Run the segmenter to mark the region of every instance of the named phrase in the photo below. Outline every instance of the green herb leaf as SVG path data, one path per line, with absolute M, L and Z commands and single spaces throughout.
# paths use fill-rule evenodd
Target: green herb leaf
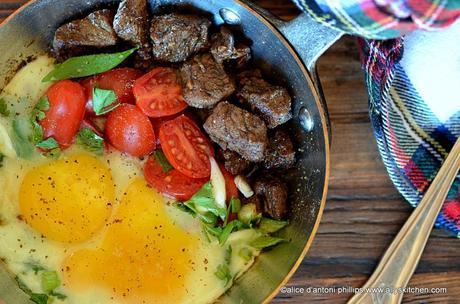
M 213 196 L 212 190 L 212 186 L 210 182 L 208 182 L 189 200 L 184 203 L 188 208 L 192 209 L 195 213 L 200 214 L 205 214 L 206 212 L 210 212 L 219 217 L 225 220 L 227 213 L 226 208 L 222 208 L 218 206 Z
M 3 166 L 3 162 L 5 157 L 4 155 L 0 153 L 0 168 L 4 167 Z
M 45 95 L 43 96 L 42 96 L 37 104 L 36 103 L 35 109 L 41 111 L 48 111 L 50 107 L 50 105 L 48 97 Z
M 30 136 L 31 138 L 32 132 L 30 123 L 28 119 L 20 118 L 16 118 L 13 122 L 13 130 L 12 139 L 14 147 L 18 156 L 22 158 L 30 158 L 34 152 L 35 149 L 29 139 Z
M 262 218 L 260 221 L 259 225 L 259 229 L 266 233 L 272 233 L 276 232 L 280 230 L 289 224 L 289 222 L 287 221 L 280 221 L 268 218 Z
M 240 257 L 247 262 L 251 260 L 253 256 L 253 255 L 252 251 L 248 248 L 246 247 L 244 247 L 240 249 L 239 254 Z
M 46 150 L 52 150 L 58 148 L 59 148 L 59 143 L 52 137 L 49 138 L 36 144 L 37 147 Z
M 100 89 L 94 86 L 93 91 L 93 109 L 96 115 L 98 116 L 106 114 L 112 111 L 121 105 L 120 103 L 115 103 L 116 99 L 117 101 L 117 96 L 113 90 L 108 90 Z
M 260 236 L 252 241 L 249 245 L 254 248 L 260 250 L 264 249 L 265 248 L 274 246 L 286 240 L 283 239 L 269 236 Z
M 26 262 L 25 265 L 28 270 L 32 270 L 36 276 L 40 271 L 46 271 L 47 269 L 43 266 L 37 262 L 35 261 L 28 261 L 30 262 Z
M 43 294 L 34 293 L 30 294 L 30 300 L 35 303 L 38 304 L 48 304 L 48 299 L 49 299 L 48 295 L 44 294 Z
M 137 50 L 137 47 L 123 52 L 108 54 L 102 54 L 74 57 L 67 60 L 61 64 L 57 65 L 54 70 L 43 78 L 42 82 L 45 82 L 84 77 L 102 73 L 112 69 L 116 67 Z
M 240 199 L 233 197 L 232 197 L 230 202 L 231 210 L 232 213 L 238 213 L 241 209 L 241 203 Z
M 220 234 L 221 235 L 223 230 L 222 227 L 214 227 L 207 225 L 203 225 L 205 230 L 208 234 L 213 236 L 217 238 L 220 238 Z
M 225 282 L 225 286 L 227 286 L 232 280 L 233 279 L 228 266 L 224 264 L 222 264 L 218 266 L 216 272 L 214 273 L 219 279 L 224 281 Z
M 164 173 L 166 173 L 170 172 L 173 168 L 162 151 L 159 150 L 154 153 L 155 158 L 162 168 Z
M 52 291 L 60 286 L 61 284 L 58 274 L 56 271 L 44 271 L 41 276 L 41 283 L 43 291 L 47 293 Z
M 8 117 L 10 115 L 10 111 L 8 109 L 7 103 L 5 99 L 4 98 L 0 98 L 0 114 L 5 117 Z
M 55 297 L 60 300 L 64 300 L 68 297 L 67 296 L 63 294 L 58 292 L 53 291 L 49 293 L 49 295 Z
M 219 238 L 219 242 L 221 245 L 225 244 L 225 243 L 232 232 L 235 230 L 237 231 L 243 227 L 243 223 L 242 222 L 238 220 L 234 220 L 226 225 L 223 229 L 223 230 Z
M 77 136 L 77 144 L 81 145 L 86 148 L 89 152 L 90 151 L 99 155 L 102 155 L 104 151 L 104 139 L 97 134 L 92 130 L 89 128 L 82 128 L 79 132 Z

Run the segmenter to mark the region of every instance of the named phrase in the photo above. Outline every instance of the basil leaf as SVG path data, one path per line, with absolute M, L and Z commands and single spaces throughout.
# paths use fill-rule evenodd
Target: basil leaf
M 49 138 L 36 144 L 37 147 L 43 149 L 48 150 L 52 150 L 58 148 L 59 148 L 59 143 L 52 137 Z
M 47 304 L 48 302 L 48 295 L 44 294 L 41 294 L 34 293 L 30 294 L 30 300 L 35 303 L 38 304 Z
M 13 131 L 12 138 L 14 147 L 18 156 L 22 158 L 30 158 L 34 152 L 34 148 L 29 139 L 29 136 L 31 136 L 32 132 L 30 124 L 28 120 L 23 118 L 18 118 L 13 121 Z
M 204 225 L 204 229 L 205 229 L 207 233 L 215 237 L 219 238 L 222 233 L 223 230 L 222 227 L 213 227 L 206 225 Z
M 70 58 L 61 64 L 57 65 L 54 70 L 43 78 L 42 82 L 45 82 L 84 77 L 102 73 L 112 69 L 116 67 L 137 50 L 137 47 L 132 49 L 118 53 L 90 55 Z
M 104 139 L 97 134 L 92 130 L 89 128 L 82 128 L 79 132 L 77 136 L 77 141 L 76 139 L 77 144 L 84 146 L 88 151 L 95 153 L 99 155 L 102 155 L 104 151 Z
M 269 236 L 260 236 L 252 241 L 249 245 L 254 248 L 260 250 L 264 249 L 265 248 L 274 246 L 286 240 L 283 239 Z
M 194 211 L 198 214 L 206 213 L 198 211 L 206 210 L 206 212 L 210 212 L 217 216 L 221 218 L 225 218 L 227 213 L 226 207 L 225 209 L 217 205 L 213 196 L 212 190 L 212 186 L 210 182 L 208 182 L 189 200 L 183 203 L 188 207 Z
M 219 242 L 221 245 L 225 244 L 227 240 L 230 235 L 234 230 L 238 230 L 242 228 L 243 227 L 243 223 L 242 222 L 238 220 L 234 220 L 226 225 L 223 229 L 223 230 L 219 238 Z
M 170 172 L 173 168 L 162 151 L 159 150 L 154 153 L 155 158 L 162 168 L 164 173 L 166 173 Z
M 41 111 L 48 111 L 50 107 L 50 105 L 48 97 L 45 95 L 46 96 L 42 96 L 37 104 L 36 103 L 35 109 Z
M 60 286 L 61 284 L 58 274 L 56 271 L 44 271 L 41 276 L 41 284 L 43 291 L 47 293 L 52 291 Z
M 228 266 L 224 264 L 222 264 L 218 266 L 216 272 L 214 273 L 216 277 L 217 277 L 225 282 L 225 286 L 227 286 L 232 280 L 233 279 Z
M 49 295 L 55 297 L 60 300 L 64 300 L 68 297 L 67 296 L 63 294 L 58 292 L 53 291 L 49 293 Z
M 93 91 L 93 109 L 96 115 L 98 116 L 106 114 L 112 111 L 121 105 L 119 104 L 121 103 L 113 103 L 117 100 L 117 96 L 113 90 L 108 90 L 100 89 L 94 86 Z
M 37 262 L 35 261 L 29 261 L 31 262 L 26 262 L 25 265 L 28 270 L 32 270 L 36 276 L 40 271 L 44 271 L 48 270 Z
M 8 117 L 10 115 L 10 111 L 8 109 L 7 103 L 5 99 L 4 98 L 0 98 L 0 114 L 5 117 Z
M 240 257 L 247 262 L 251 260 L 253 256 L 253 255 L 252 251 L 248 248 L 246 247 L 244 247 L 240 249 L 239 254 Z
M 289 224 L 289 222 L 287 221 L 280 221 L 268 218 L 262 218 L 260 221 L 259 225 L 259 229 L 266 233 L 272 233 L 276 232 L 280 230 Z
M 191 215 L 195 218 L 198 217 L 202 223 L 207 224 L 204 226 L 212 225 L 212 226 L 216 225 L 217 221 L 217 216 L 214 214 L 210 212 L 205 212 L 207 213 L 202 214 L 198 212 L 193 204 L 187 205 L 184 203 L 174 203 L 173 206 L 182 211 Z

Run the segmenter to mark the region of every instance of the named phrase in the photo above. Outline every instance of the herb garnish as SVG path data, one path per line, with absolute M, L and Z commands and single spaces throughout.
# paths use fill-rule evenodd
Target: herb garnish
M 67 60 L 61 64 L 56 65 L 53 71 L 52 71 L 43 78 L 42 82 L 45 82 L 84 77 L 99 74 L 110 70 L 116 67 L 137 50 L 137 47 L 123 52 L 108 54 L 102 54 L 74 57 Z
M 0 98 L 0 114 L 5 117 L 8 117 L 10 115 L 10 111 L 8 109 L 6 100 L 4 98 Z
M 154 154 L 156 161 L 159 163 L 162 168 L 164 173 L 166 173 L 170 172 L 173 168 L 173 167 L 169 162 L 164 154 L 161 150 L 157 150 Z
M 80 130 L 77 136 L 77 144 L 81 145 L 91 152 L 95 153 L 99 155 L 102 155 L 104 151 L 104 139 L 95 132 L 89 128 L 85 127 Z
M 96 115 L 98 116 L 106 114 L 112 111 L 121 105 L 120 103 L 114 103 L 117 101 L 117 97 L 116 93 L 112 90 L 106 90 L 95 87 L 93 89 L 93 109 Z

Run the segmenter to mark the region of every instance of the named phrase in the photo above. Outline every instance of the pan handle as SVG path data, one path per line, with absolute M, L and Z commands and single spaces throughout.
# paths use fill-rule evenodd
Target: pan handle
M 281 33 L 289 42 L 295 50 L 309 72 L 311 76 L 318 94 L 325 110 L 326 115 L 328 115 L 327 107 L 319 76 L 317 72 L 316 65 L 317 61 L 322 54 L 338 40 L 344 35 L 344 32 L 331 28 L 316 21 L 311 16 L 305 13 L 288 22 L 282 21 L 266 10 L 251 2 L 242 0 L 249 6 L 260 14 L 279 30 Z M 330 126 L 328 124 L 329 135 L 331 135 Z M 330 122 L 329 117 L 326 118 L 329 124 Z

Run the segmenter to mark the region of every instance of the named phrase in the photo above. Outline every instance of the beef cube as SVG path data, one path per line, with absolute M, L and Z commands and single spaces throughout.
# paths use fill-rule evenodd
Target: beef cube
M 237 94 L 238 98 L 243 102 L 248 103 L 253 112 L 261 116 L 265 121 L 270 129 L 274 128 L 288 121 L 292 118 L 291 107 L 291 98 L 287 90 L 283 87 L 272 85 L 260 77 L 256 74 L 252 75 L 247 72 L 244 76 L 240 76 L 240 88 Z
M 150 31 L 150 35 L 153 46 L 153 58 L 159 61 L 172 62 L 183 62 L 193 54 L 208 47 L 208 32 L 211 22 L 206 18 L 194 15 L 186 15 L 173 13 L 165 15 L 153 17 Z
M 294 146 L 289 136 L 288 132 L 281 130 L 276 130 L 272 136 L 269 136 L 269 144 L 266 155 L 264 163 L 264 167 L 267 169 L 288 169 L 292 167 L 295 163 L 295 151 Z
M 258 162 L 263 161 L 268 143 L 267 133 L 267 129 L 264 122 L 259 118 L 249 112 L 227 102 L 221 102 L 213 109 L 212 113 L 205 122 L 204 128 L 212 140 L 221 146 L 223 150 L 228 149 L 238 153 L 247 160 L 254 162 Z
M 259 178 L 255 181 L 254 186 L 254 191 L 258 198 L 262 201 L 263 205 L 264 212 L 274 219 L 278 220 L 282 220 L 286 218 L 287 214 L 287 196 L 288 198 L 287 188 L 286 184 L 280 179 L 274 176 L 267 174 L 261 174 Z
M 141 58 L 148 61 L 151 57 L 151 48 L 148 35 L 149 33 L 148 10 L 146 0 L 123 0 L 120 4 L 116 15 L 115 16 L 113 24 L 115 32 L 118 36 L 132 45 L 139 47 L 138 53 Z
M 214 60 L 214 58 L 208 53 L 197 55 L 184 63 L 180 69 L 180 75 L 182 82 L 184 99 L 190 106 L 198 108 L 211 108 L 219 102 L 232 94 L 235 90 L 235 86 L 234 82 L 226 73 L 222 65 Z
M 60 27 L 56 30 L 53 42 L 53 50 L 56 55 L 61 58 L 65 58 L 86 52 L 88 48 L 103 48 L 113 46 L 118 42 L 118 38 L 112 26 L 113 14 L 110 10 L 104 9 L 92 13 L 83 19 L 75 20 Z
M 224 161 L 224 165 L 227 171 L 228 171 L 233 175 L 238 175 L 243 174 L 247 172 L 251 169 L 251 162 L 243 158 L 242 156 L 235 152 L 228 150 L 224 150 L 222 153 Z
M 242 44 L 235 45 L 235 40 L 232 32 L 226 27 L 221 27 L 220 32 L 213 35 L 211 39 L 212 44 L 211 48 L 211 52 L 216 61 L 221 63 L 225 61 L 236 60 L 237 66 L 242 66 L 248 62 L 251 58 L 251 51 L 249 47 Z

